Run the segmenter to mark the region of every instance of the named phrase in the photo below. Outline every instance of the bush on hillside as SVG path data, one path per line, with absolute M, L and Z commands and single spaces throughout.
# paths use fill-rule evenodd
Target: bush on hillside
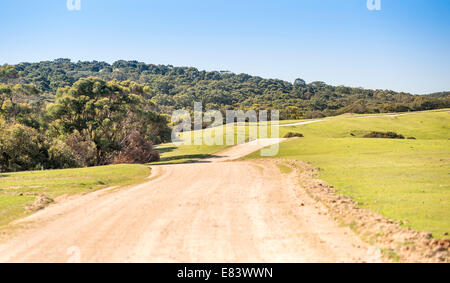
M 49 168 L 54 169 L 63 169 L 70 168 L 83 167 L 85 164 L 79 163 L 79 159 L 76 158 L 71 148 L 64 142 L 59 140 L 55 140 L 48 150 L 49 156 Z
M 83 167 L 91 166 L 96 165 L 97 152 L 97 148 L 95 143 L 91 139 L 89 134 L 84 130 L 81 134 L 79 131 L 75 130 L 72 134 L 68 135 L 65 141 L 65 143 L 70 150 L 70 153 L 73 155 L 74 161 L 78 166 Z
M 283 137 L 283 138 L 287 138 L 300 137 L 304 137 L 303 134 L 294 132 L 290 132 L 286 133 Z
M 122 143 L 122 148 L 120 152 L 116 155 L 113 162 L 114 164 L 133 163 L 139 163 L 143 164 L 151 162 L 159 161 L 160 159 L 159 153 L 153 151 L 153 142 L 145 140 L 139 132 L 135 130 L 128 134 Z
M 0 171 L 4 172 L 44 169 L 47 158 L 47 154 L 43 139 L 35 129 L 25 126 L 17 124 L 11 125 L 0 125 Z
M 365 138 L 379 138 L 396 139 L 404 139 L 406 138 L 402 135 L 398 134 L 394 132 L 381 132 L 373 131 L 363 136 Z

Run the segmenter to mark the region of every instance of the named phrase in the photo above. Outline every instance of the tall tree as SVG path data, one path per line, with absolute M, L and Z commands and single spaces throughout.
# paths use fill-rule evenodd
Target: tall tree
M 56 96 L 56 102 L 48 107 L 48 113 L 52 120 L 51 131 L 55 136 L 66 137 L 76 132 L 80 134 L 87 140 L 91 140 L 95 143 L 97 152 L 95 161 L 95 165 L 106 164 L 110 162 L 116 153 L 121 150 L 124 139 L 133 131 L 139 131 L 144 139 L 162 141 L 168 138 L 167 122 L 165 118 L 153 112 L 155 105 L 146 96 L 145 87 L 135 83 L 114 81 L 106 82 L 98 78 L 90 77 L 81 79 L 72 86 L 60 89 Z

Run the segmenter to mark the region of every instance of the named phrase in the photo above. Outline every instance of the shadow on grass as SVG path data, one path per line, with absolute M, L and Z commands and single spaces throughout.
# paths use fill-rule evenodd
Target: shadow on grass
M 178 148 L 176 147 L 169 147 L 159 148 L 156 147 L 153 149 L 157 152 L 161 154 L 162 153 L 172 152 L 174 150 Z
M 210 161 L 206 161 L 201 159 L 213 158 L 217 158 L 220 156 L 217 156 L 209 154 L 196 154 L 192 155 L 182 155 L 170 157 L 162 158 L 159 162 L 151 163 L 149 164 L 152 165 L 170 165 L 179 164 L 198 163 L 210 163 Z

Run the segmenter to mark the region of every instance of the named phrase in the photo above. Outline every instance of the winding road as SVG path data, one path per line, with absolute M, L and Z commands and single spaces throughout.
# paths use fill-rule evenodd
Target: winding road
M 299 185 L 295 175 L 283 175 L 273 161 L 231 161 L 280 140 L 269 140 L 241 145 L 224 152 L 216 158 L 199 163 L 173 165 L 153 166 L 152 175 L 147 182 L 137 186 L 121 189 L 107 189 L 76 197 L 57 203 L 19 222 L 20 228 L 0 242 L 0 262 L 223 262 L 370 262 L 379 261 L 379 257 L 374 249 L 360 240 L 350 229 L 340 226 L 327 214 L 327 210 L 309 197 Z

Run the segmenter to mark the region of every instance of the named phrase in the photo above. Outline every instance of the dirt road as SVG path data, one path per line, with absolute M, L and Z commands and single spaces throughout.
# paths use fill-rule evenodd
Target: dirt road
M 222 162 L 246 153 L 245 146 L 240 146 L 222 154 L 212 162 L 178 165 L 154 166 L 152 177 L 147 183 L 125 189 L 100 191 L 55 204 L 21 221 L 27 228 L 16 232 L 0 244 L 0 262 L 200 262 L 371 262 L 380 260 L 377 252 L 362 242 L 347 228 L 341 227 L 327 215 L 326 210 L 306 195 L 298 185 L 294 176 L 281 175 L 277 166 L 271 162 Z

